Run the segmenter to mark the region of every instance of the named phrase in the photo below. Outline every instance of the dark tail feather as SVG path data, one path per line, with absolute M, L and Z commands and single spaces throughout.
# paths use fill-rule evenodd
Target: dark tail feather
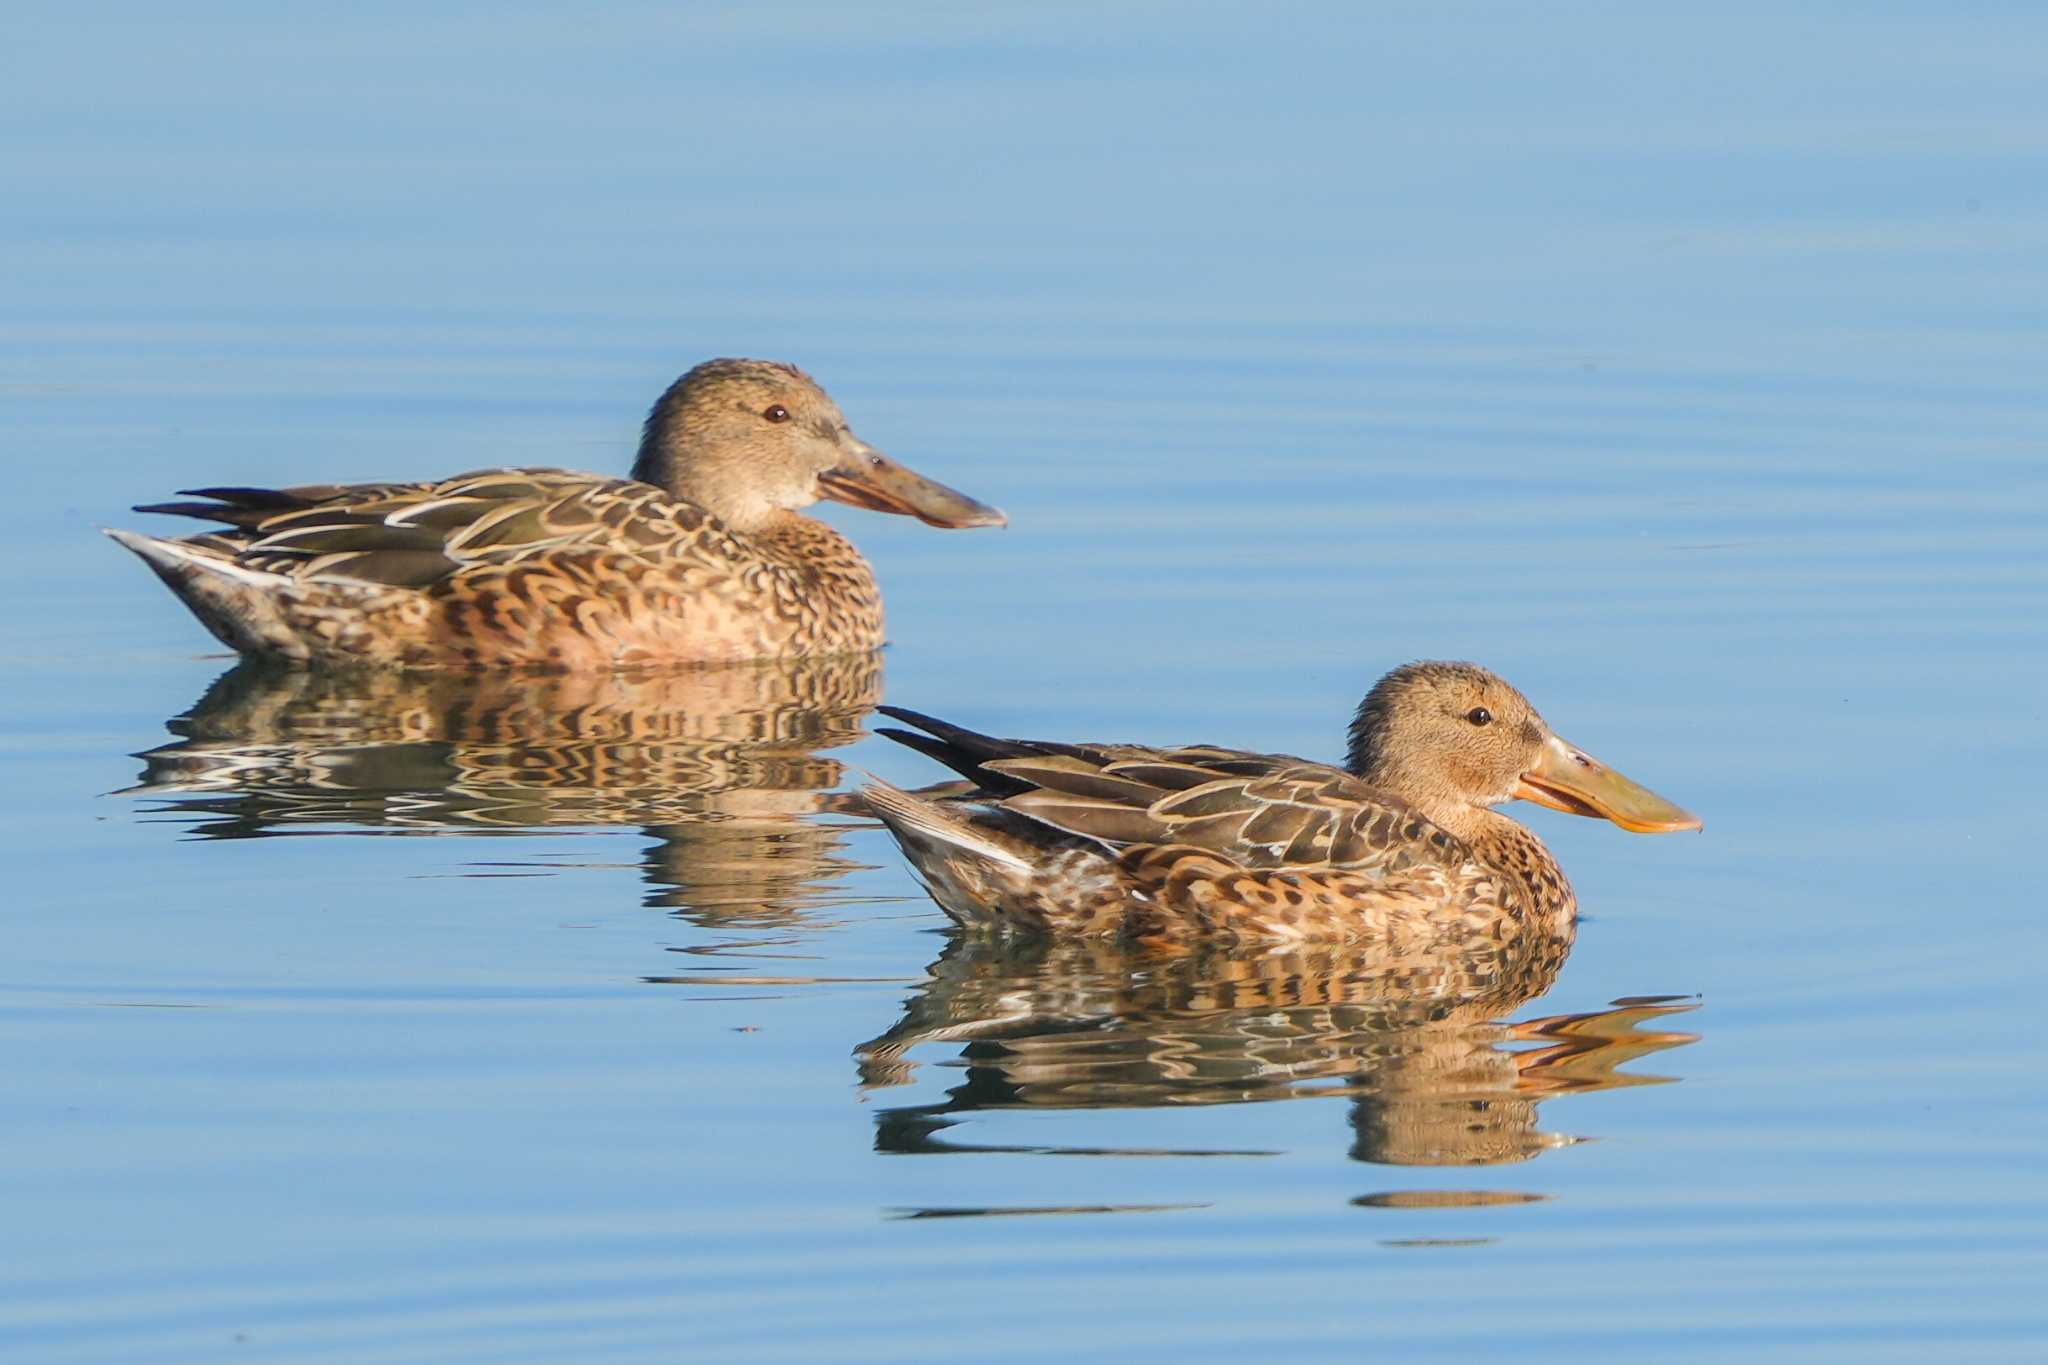
M 874 732 L 916 750 L 977 783 L 981 793 L 1000 797 L 1030 790 L 1030 785 L 996 772 L 986 771 L 981 765 L 992 760 L 1045 752 L 1048 747 L 1033 742 L 999 739 L 905 708 L 883 705 L 876 711 L 929 732 L 925 735 L 885 726 Z
M 181 516 L 245 526 L 264 515 L 216 503 L 186 502 L 166 502 L 134 505 L 134 512 Z
M 874 732 L 919 751 L 979 784 L 979 795 L 996 797 L 1011 796 L 1036 789 L 1034 783 L 983 768 L 985 762 L 1036 755 L 1070 755 L 1093 759 L 1100 757 L 1087 747 L 1055 742 L 1005 739 L 989 736 L 906 708 L 884 705 L 875 710 L 930 733 L 922 735 L 885 726 Z
M 892 727 L 878 727 L 872 733 L 890 739 L 927 756 L 978 782 L 989 775 L 981 773 L 975 760 L 960 754 L 945 742 L 926 735 Z
M 179 497 L 201 497 L 238 507 L 257 508 L 268 511 L 281 511 L 310 505 L 306 498 L 288 491 L 268 488 L 236 486 L 214 487 L 177 490 Z
M 1025 742 L 999 739 L 910 709 L 887 705 L 876 707 L 878 712 L 927 732 L 965 755 L 973 755 L 980 759 L 1017 756 L 1032 751 L 1036 747 Z
M 181 516 L 218 522 L 250 529 L 261 521 L 278 513 L 312 505 L 304 498 L 281 490 L 247 487 L 215 487 L 178 490 L 181 497 L 206 498 L 211 502 L 169 502 L 135 505 L 136 512 Z

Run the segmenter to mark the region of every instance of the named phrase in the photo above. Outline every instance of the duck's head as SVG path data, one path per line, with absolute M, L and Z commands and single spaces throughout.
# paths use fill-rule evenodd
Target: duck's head
M 1499 676 L 1468 662 L 1420 662 L 1401 666 L 1382 678 L 1363 701 L 1351 726 L 1349 767 L 1374 785 L 1406 799 L 1447 829 L 1466 823 L 1458 817 L 1514 799 L 1529 800 L 1574 814 L 1604 818 L 1634 833 L 1658 833 L 1701 829 L 1699 819 L 1604 765 L 1556 735 L 1522 694 Z
M 861 507 L 916 516 L 931 525 L 952 528 L 1002 526 L 1006 519 L 1000 511 L 907 469 L 855 436 L 832 398 L 803 371 L 783 363 L 745 359 L 715 359 L 699 365 L 678 379 L 659 399 L 648 416 L 633 476 L 701 506 L 737 530 L 766 528 L 779 514 L 827 498 Z

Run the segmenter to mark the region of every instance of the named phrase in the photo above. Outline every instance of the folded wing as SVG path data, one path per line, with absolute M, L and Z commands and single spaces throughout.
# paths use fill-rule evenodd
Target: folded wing
M 227 487 L 186 490 L 180 496 L 203 500 L 143 505 L 136 510 L 211 519 L 229 527 L 193 538 L 202 545 L 231 554 L 244 567 L 303 578 L 346 579 L 393 586 L 428 587 L 470 566 L 513 563 L 562 551 L 648 553 L 705 530 L 708 514 L 648 484 L 554 469 L 510 468 L 477 471 L 434 482 L 304 486 L 282 489 Z

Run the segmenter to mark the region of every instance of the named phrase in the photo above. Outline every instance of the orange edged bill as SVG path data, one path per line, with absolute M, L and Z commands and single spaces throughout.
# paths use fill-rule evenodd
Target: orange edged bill
M 1701 830 L 1701 820 L 1552 734 L 1547 736 L 1535 763 L 1521 775 L 1514 796 L 1572 814 L 1606 819 L 1626 830 L 1638 833 L 1659 833 Z
M 857 440 L 844 461 L 819 476 L 819 491 L 823 498 L 876 511 L 914 516 L 928 524 L 942 528 L 957 529 L 1005 526 L 1007 518 L 1000 510 L 921 475 Z

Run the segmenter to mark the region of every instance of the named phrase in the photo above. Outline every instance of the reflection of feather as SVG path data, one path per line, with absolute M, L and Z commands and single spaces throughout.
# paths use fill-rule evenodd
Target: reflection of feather
M 933 1137 L 966 1113 L 990 1108 L 1115 1108 L 1233 1103 L 1339 1095 L 1354 1099 L 1355 1157 L 1401 1164 L 1475 1164 L 1527 1158 L 1565 1141 L 1536 1129 L 1536 1104 L 1547 1095 L 1646 1082 L 1614 1071 L 1623 1061 L 1693 1040 L 1689 1034 L 1638 1031 L 1636 1026 L 1689 1006 L 1656 1003 L 1505 1025 L 1494 1020 L 1547 990 L 1571 945 L 1568 932 L 1518 964 L 1444 947 L 1432 955 L 1400 958 L 1349 945 L 1250 954 L 1213 945 L 1170 956 L 1086 940 L 1004 942 L 964 937 L 950 943 L 893 1029 L 857 1049 L 864 1084 L 885 1088 L 914 1080 L 913 1049 L 934 1044 L 966 1045 L 967 1079 L 938 1104 L 892 1109 L 878 1116 L 878 1131 L 894 1150 L 960 1150 L 962 1144 Z
M 518 675 L 285 670 L 245 663 L 222 676 L 190 711 L 167 724 L 181 739 L 141 755 L 146 767 L 134 794 L 158 798 L 206 837 L 249 837 L 334 825 L 379 829 L 497 831 L 570 826 L 641 826 L 657 835 L 648 863 L 656 903 L 736 915 L 779 913 L 810 902 L 848 868 L 835 829 L 802 818 L 828 805 L 824 792 L 842 779 L 842 765 L 815 752 L 850 743 L 881 688 L 880 658 L 871 654 L 777 664 L 746 664 L 631 674 Z

